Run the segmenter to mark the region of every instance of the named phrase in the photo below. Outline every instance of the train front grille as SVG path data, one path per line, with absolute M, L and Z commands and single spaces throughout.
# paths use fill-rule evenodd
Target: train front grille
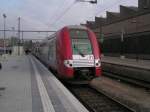
M 77 67 L 79 68 L 74 68 L 74 69 L 75 78 L 79 78 L 78 79 L 80 78 L 85 79 L 90 79 L 94 77 L 95 73 L 95 68 L 93 67 Z

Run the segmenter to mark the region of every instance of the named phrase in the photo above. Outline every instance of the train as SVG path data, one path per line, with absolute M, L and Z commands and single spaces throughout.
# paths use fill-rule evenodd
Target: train
M 78 25 L 68 25 L 51 35 L 35 46 L 33 47 L 34 55 L 43 62 L 49 68 L 56 71 L 57 73 L 58 78 L 69 80 L 80 79 L 80 78 L 87 79 L 89 80 L 102 75 L 101 60 L 101 53 L 100 51 L 98 42 L 95 35 L 93 31 L 88 28 L 84 26 Z

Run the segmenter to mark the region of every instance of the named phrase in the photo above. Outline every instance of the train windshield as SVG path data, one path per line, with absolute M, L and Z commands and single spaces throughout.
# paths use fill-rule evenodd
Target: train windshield
M 89 38 L 88 39 L 88 35 L 87 31 L 83 30 L 79 30 L 75 29 L 77 30 L 70 30 L 70 35 L 72 42 L 72 46 L 73 54 L 77 55 L 78 54 L 84 57 L 84 55 L 88 55 L 92 54 L 92 50 Z

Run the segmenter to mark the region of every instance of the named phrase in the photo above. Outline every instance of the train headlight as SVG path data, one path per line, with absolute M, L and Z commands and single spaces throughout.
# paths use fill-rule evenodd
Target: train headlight
M 72 68 L 73 64 L 73 60 L 64 60 L 64 65 L 69 68 Z
M 100 67 L 101 66 L 101 62 L 100 59 L 95 59 L 95 67 Z

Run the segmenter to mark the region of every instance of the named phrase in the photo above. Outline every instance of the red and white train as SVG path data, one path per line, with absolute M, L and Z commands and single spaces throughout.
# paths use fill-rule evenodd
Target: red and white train
M 41 60 L 49 67 L 53 69 L 58 72 L 57 73 L 58 77 L 68 79 L 74 79 L 82 77 L 80 76 L 90 77 L 95 78 L 93 77 L 98 77 L 102 74 L 101 69 L 101 62 L 99 46 L 95 35 L 91 30 L 86 27 L 78 25 L 70 25 L 72 26 L 67 26 L 61 29 L 52 35 L 47 38 L 41 43 L 39 47 L 36 48 L 34 53 L 35 53 L 37 57 Z

